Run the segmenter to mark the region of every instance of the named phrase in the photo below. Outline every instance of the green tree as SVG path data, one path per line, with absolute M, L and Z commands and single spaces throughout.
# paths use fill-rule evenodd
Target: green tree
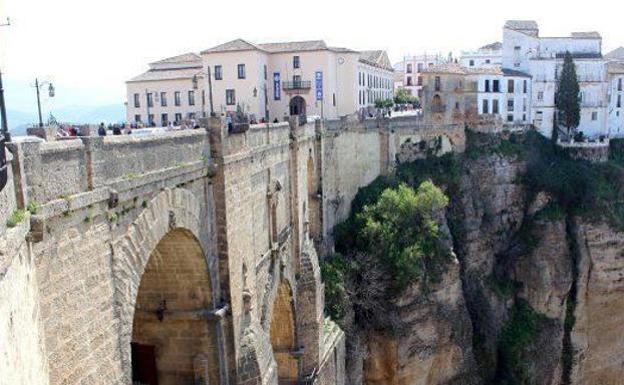
M 444 266 L 450 255 L 450 251 L 439 239 L 438 217 L 449 201 L 445 194 L 428 179 L 420 185 L 416 191 L 403 183 L 395 189 L 385 189 L 375 204 L 365 206 L 358 219 L 363 225 L 361 234 L 362 246 L 368 254 L 375 255 L 380 264 L 386 268 L 394 280 L 394 289 L 401 291 L 415 279 L 419 279 L 425 288 L 430 282 L 437 282 Z
M 556 105 L 558 113 L 558 117 L 557 121 L 567 129 L 567 132 L 569 136 L 572 131 L 578 127 L 580 120 L 580 109 L 579 96 L 580 92 L 575 65 L 570 52 L 566 52 L 564 59 L 563 67 L 560 75 L 556 95 Z

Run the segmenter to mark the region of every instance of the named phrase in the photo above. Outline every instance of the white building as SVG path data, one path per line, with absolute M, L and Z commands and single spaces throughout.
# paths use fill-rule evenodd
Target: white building
M 148 71 L 126 82 L 127 90 L 127 121 L 146 124 L 166 126 L 170 122 L 180 123 L 184 120 L 200 117 L 206 110 L 206 95 L 203 82 L 201 57 L 193 53 L 189 53 L 150 63 Z M 194 77 L 197 81 L 193 81 Z
M 407 56 L 404 58 L 400 65 L 404 71 L 403 78 L 400 87 L 407 90 L 411 96 L 423 97 L 423 69 L 447 62 L 442 56 L 437 54 L 435 55 L 421 54 L 423 55 Z
M 479 67 L 497 65 L 502 65 L 502 43 L 496 42 L 484 46 L 474 51 L 462 51 L 459 63 L 465 67 Z
M 214 113 L 226 113 L 240 108 L 260 120 L 282 120 L 291 115 L 314 115 L 332 118 L 350 114 L 373 105 L 378 100 L 393 98 L 393 70 L 386 53 L 382 51 L 368 51 L 360 52 L 344 48 L 329 47 L 322 41 L 314 41 L 256 44 L 238 39 L 206 50 L 201 53 L 205 73 L 211 73 L 210 83 L 206 77 L 204 87 L 212 89 Z
M 608 131 L 607 122 L 607 81 L 606 60 L 602 57 L 601 50 L 602 39 L 597 32 L 578 32 L 566 37 L 540 37 L 536 21 L 507 21 L 503 29 L 503 68 L 520 71 L 531 75 L 533 80 L 532 95 L 532 117 L 534 126 L 544 135 L 550 138 L 552 134 L 555 105 L 555 92 L 559 74 L 561 70 L 565 53 L 569 51 L 574 59 L 580 88 L 581 110 L 581 118 L 578 130 L 589 136 L 606 135 Z
M 608 99 L 609 103 L 608 108 L 608 120 L 609 136 L 624 137 L 624 60 L 621 61 L 612 61 L 607 64 L 608 70 Z

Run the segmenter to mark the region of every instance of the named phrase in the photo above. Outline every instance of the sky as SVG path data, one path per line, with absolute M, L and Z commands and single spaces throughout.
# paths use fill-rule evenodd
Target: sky
M 624 44 L 624 6 L 618 1 L 594 0 L 590 2 L 567 1 L 526 0 L 519 2 L 485 1 L 380 1 L 314 0 L 303 2 L 276 0 L 199 1 L 181 0 L 0 0 L 0 21 L 10 17 L 11 27 L 0 27 L 0 68 L 3 72 L 9 109 L 26 110 L 34 108 L 34 79 L 52 81 L 57 89 L 56 98 L 43 100 L 56 106 L 117 104 L 125 102 L 125 81 L 145 71 L 149 62 L 191 51 L 196 52 L 239 37 L 256 43 L 321 39 L 334 46 L 343 46 L 355 49 L 386 49 L 394 63 L 407 54 L 459 52 L 463 49 L 472 49 L 501 39 L 503 22 L 508 19 L 533 19 L 539 23 L 541 35 L 564 36 L 573 31 L 596 30 L 603 35 L 603 53 Z

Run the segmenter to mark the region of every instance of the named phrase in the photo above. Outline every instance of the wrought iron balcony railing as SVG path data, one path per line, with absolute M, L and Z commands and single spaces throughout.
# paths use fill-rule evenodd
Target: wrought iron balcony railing
M 311 81 L 306 81 L 300 80 L 302 81 L 287 81 L 283 82 L 283 89 L 286 90 L 306 90 L 311 88 Z

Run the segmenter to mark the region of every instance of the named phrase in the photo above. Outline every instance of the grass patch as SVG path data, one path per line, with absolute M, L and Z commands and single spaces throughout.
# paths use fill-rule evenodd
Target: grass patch
M 12 212 L 11 216 L 7 219 L 6 224 L 7 227 L 11 228 L 16 226 L 20 223 L 26 218 L 27 210 L 23 209 L 17 209 Z

